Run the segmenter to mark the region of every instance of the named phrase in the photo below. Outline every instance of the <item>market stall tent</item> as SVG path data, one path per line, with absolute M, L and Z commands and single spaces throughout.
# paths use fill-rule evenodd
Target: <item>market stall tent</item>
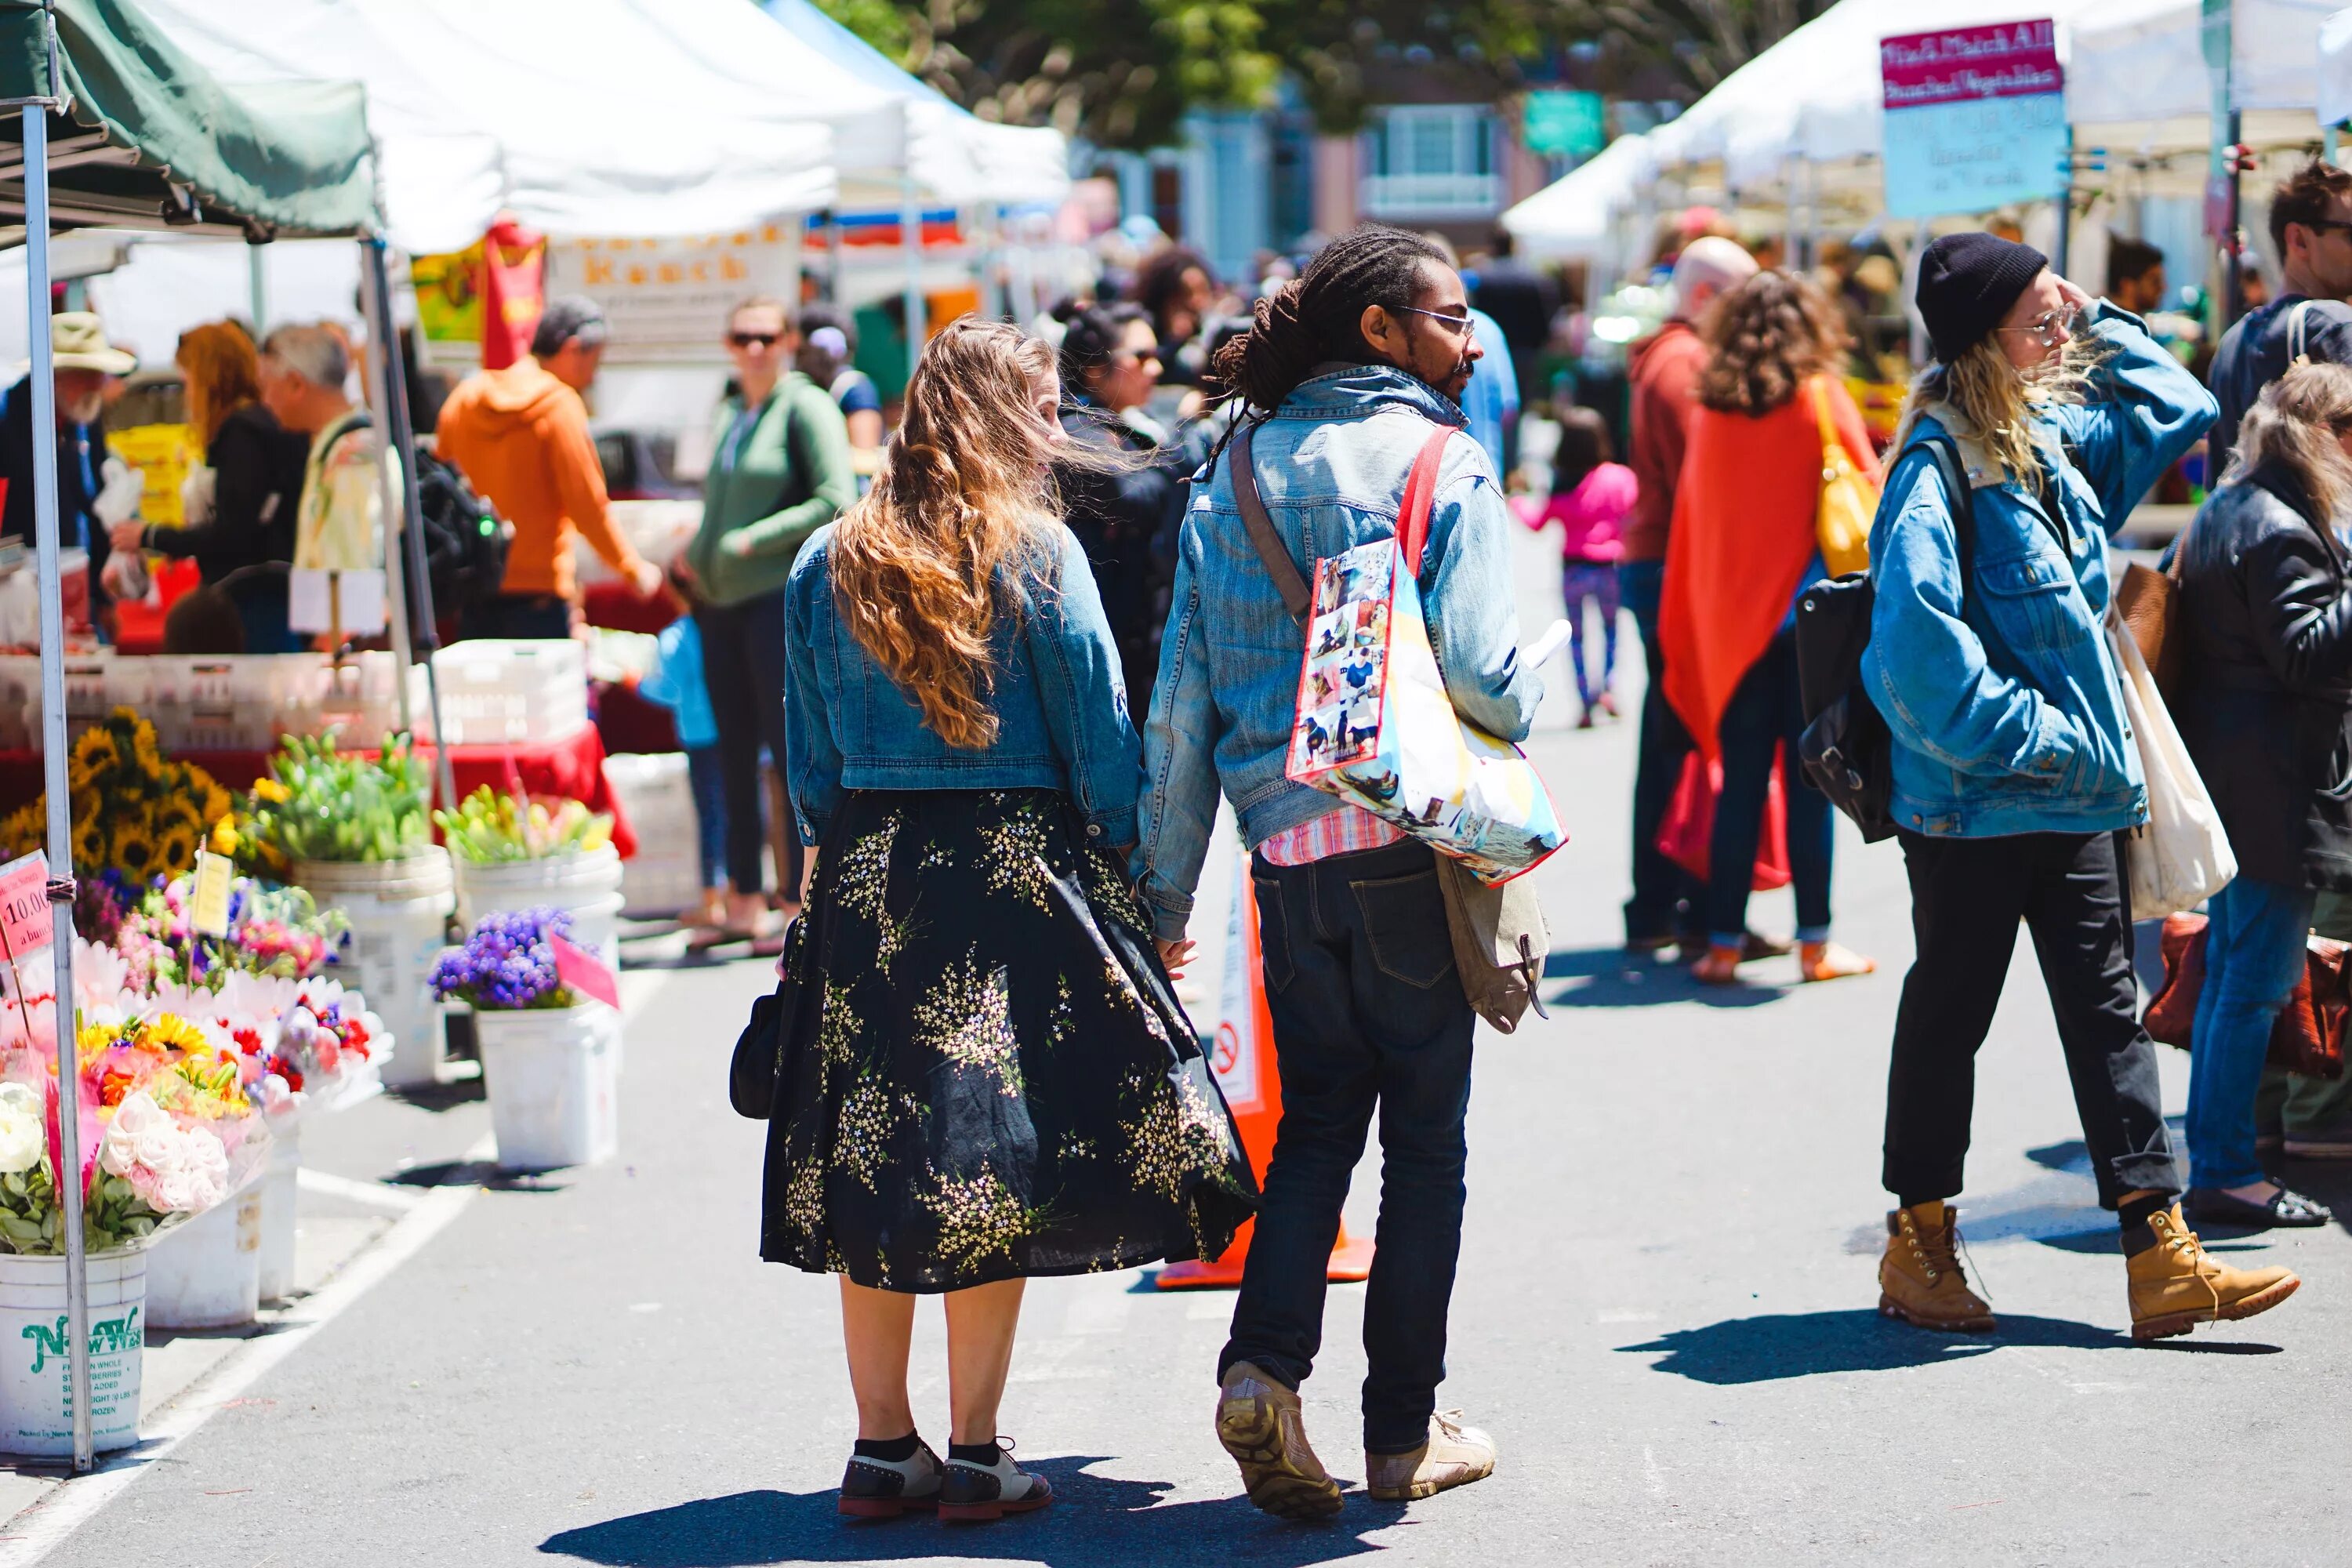
M 1654 154 L 1645 137 L 1623 135 L 1559 180 L 1519 202 L 1503 214 L 1498 221 L 1528 254 L 1543 258 L 1597 257 L 1612 249 L 1618 216 L 1634 205 L 1639 191 L 1654 174 Z
M 2352 119 L 2352 6 L 2332 13 L 2323 24 L 2318 40 L 2315 94 L 2317 117 L 2327 125 L 2340 125 Z
M 2098 142 L 2114 149 L 2142 155 L 2203 151 L 2210 142 L 2212 88 L 2203 51 L 2201 0 L 2098 0 L 2074 18 L 2066 93 L 2069 121 L 2077 127 L 2077 142 Z M 2257 146 L 2305 144 L 2317 139 L 2318 48 L 2321 26 L 2337 0 L 2234 0 L 2231 28 L 2231 104 L 2241 112 L 2240 141 Z

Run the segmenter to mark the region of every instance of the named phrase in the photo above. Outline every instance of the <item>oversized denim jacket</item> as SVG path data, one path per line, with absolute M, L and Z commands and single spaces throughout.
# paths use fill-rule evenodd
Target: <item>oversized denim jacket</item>
M 1145 736 L 1148 789 L 1136 868 L 1159 935 L 1182 934 L 1213 829 L 1220 789 L 1233 802 L 1250 846 L 1337 807 L 1334 796 L 1289 782 L 1284 774 L 1304 651 L 1304 632 L 1289 615 L 1251 542 L 1234 498 L 1229 454 L 1206 483 L 1198 479 L 1180 536 L 1177 574 Z M 1269 514 L 1291 556 L 1310 577 L 1314 561 L 1393 534 L 1407 471 L 1434 423 L 1463 425 L 1462 410 L 1423 382 L 1387 366 L 1332 366 L 1299 385 L 1254 436 L 1255 473 Z M 1515 742 L 1528 735 L 1543 689 L 1538 674 L 1521 664 L 1508 554 L 1513 521 L 1487 456 L 1466 436 L 1450 441 L 1441 468 L 1418 582 L 1438 662 L 1457 712 L 1494 734 Z
M 2217 406 L 2206 390 L 2128 314 L 2102 300 L 2087 316 L 2087 331 L 2113 345 L 2086 403 L 2044 408 L 2033 428 L 2058 499 L 2054 517 L 2016 479 L 2004 479 L 1958 411 L 1941 405 L 1923 414 L 1890 473 L 1870 540 L 1875 602 L 1863 678 L 1893 734 L 1893 810 L 1897 826 L 1920 834 L 1975 837 L 2042 831 L 2087 833 L 2131 827 L 2146 816 L 2145 782 L 2102 626 L 2110 599 L 2107 541 L 2154 482 L 2212 423 Z M 1961 592 L 1952 511 L 1940 472 L 1921 441 L 1940 432 L 1954 437 L 1973 491 L 1973 581 Z
M 996 742 L 978 751 L 952 747 L 923 723 L 921 710 L 859 643 L 837 613 L 828 554 L 837 524 L 814 533 L 798 558 L 786 584 L 788 660 L 784 694 L 791 792 L 803 841 L 819 843 L 845 790 L 1060 789 L 1076 804 L 1091 837 L 1107 847 L 1134 844 L 1142 777 L 1140 742 L 1129 714 L 1117 651 L 1088 564 L 1075 537 L 1058 525 L 1043 556 L 1044 572 L 1006 571 L 1006 611 L 998 616 L 991 644 L 996 668 L 988 700 L 1000 723 Z

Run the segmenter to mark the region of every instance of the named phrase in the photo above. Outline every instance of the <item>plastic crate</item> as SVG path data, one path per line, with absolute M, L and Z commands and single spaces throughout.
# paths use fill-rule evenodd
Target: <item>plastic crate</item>
M 452 745 L 546 742 L 567 738 L 588 725 L 585 649 L 574 639 L 487 640 L 466 641 L 438 651 L 433 661 L 440 689 L 440 721 Z M 421 665 L 410 671 L 412 709 L 420 734 L 430 734 L 433 721 L 425 669 Z
M 613 754 L 604 760 L 604 777 L 637 839 L 636 853 L 623 863 L 624 913 L 639 918 L 672 915 L 697 905 L 701 896 L 698 825 L 686 757 L 683 752 Z

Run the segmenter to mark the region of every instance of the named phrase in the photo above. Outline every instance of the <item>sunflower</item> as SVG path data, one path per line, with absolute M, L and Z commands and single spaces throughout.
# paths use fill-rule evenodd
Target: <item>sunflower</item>
M 108 862 L 120 869 L 135 883 L 143 884 L 157 866 L 157 847 L 145 824 L 134 819 L 122 825 L 112 836 Z
M 217 823 L 228 817 L 234 809 L 234 798 L 228 791 L 207 778 L 205 788 L 201 814 L 202 820 L 206 823 Z
M 151 776 L 160 773 L 165 763 L 158 743 L 156 734 L 151 724 L 142 721 L 132 732 L 131 748 L 133 760 L 139 768 Z
M 192 824 L 176 824 L 162 831 L 154 843 L 161 871 L 170 877 L 177 877 L 192 869 L 198 843 L 198 831 Z
M 193 1053 L 210 1053 L 210 1044 L 201 1030 L 183 1016 L 168 1013 L 158 1013 L 145 1021 L 144 1028 L 147 1043 L 156 1046 Z
M 121 755 L 112 733 L 104 728 L 94 728 L 83 733 L 73 748 L 72 758 L 83 763 L 91 775 L 102 774 L 119 767 Z
M 93 871 L 106 864 L 108 846 L 106 836 L 100 825 L 93 819 L 82 823 L 76 827 L 73 839 L 73 853 L 76 865 Z

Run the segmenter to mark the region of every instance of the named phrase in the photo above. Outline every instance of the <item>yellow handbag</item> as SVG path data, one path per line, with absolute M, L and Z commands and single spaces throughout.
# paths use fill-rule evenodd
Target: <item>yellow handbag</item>
M 1817 506 L 1816 538 L 1829 577 L 1868 570 L 1868 538 L 1880 497 L 1878 487 L 1856 466 L 1839 436 L 1830 405 L 1827 377 L 1815 377 L 1809 384 L 1822 449 L 1822 485 Z

